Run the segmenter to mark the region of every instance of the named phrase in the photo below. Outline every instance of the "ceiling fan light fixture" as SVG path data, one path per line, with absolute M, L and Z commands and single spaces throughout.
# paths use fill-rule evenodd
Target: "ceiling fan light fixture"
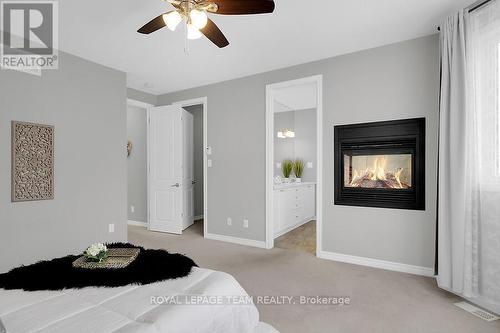
M 191 40 L 200 38 L 201 36 L 202 38 L 202 33 L 194 26 L 190 23 L 188 23 L 187 26 L 187 38 Z
M 250 15 L 271 13 L 274 12 L 275 6 L 274 0 L 163 0 L 174 7 L 171 11 L 158 15 L 137 30 L 139 34 L 149 35 L 165 27 L 174 32 L 178 26 L 182 21 L 186 26 L 185 34 L 188 39 L 196 39 L 204 36 L 219 48 L 227 47 L 230 43 L 220 29 L 207 15 L 208 13 L 222 15 Z
M 190 20 L 192 25 L 199 30 L 204 28 L 207 25 L 208 19 L 206 12 L 201 10 L 196 9 L 192 9 L 189 14 Z
M 177 27 L 182 20 L 182 17 L 178 11 L 173 11 L 163 15 L 163 18 L 164 22 L 169 30 L 174 31 L 175 31 Z

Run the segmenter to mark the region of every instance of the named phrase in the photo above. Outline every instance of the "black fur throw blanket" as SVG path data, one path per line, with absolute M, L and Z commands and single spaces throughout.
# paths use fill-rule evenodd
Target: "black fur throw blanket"
M 141 285 L 188 276 L 193 266 L 197 266 L 191 259 L 180 254 L 171 254 L 164 250 L 147 249 L 127 243 L 106 244 L 108 248 L 140 248 L 140 253 L 136 259 L 125 268 L 117 269 L 88 269 L 74 268 L 71 263 L 81 255 L 72 255 L 47 261 L 42 261 L 31 265 L 18 267 L 4 274 L 0 274 L 0 288 L 9 289 L 22 289 L 26 291 L 51 290 L 61 290 L 69 288 L 100 287 L 117 287 L 132 284 Z

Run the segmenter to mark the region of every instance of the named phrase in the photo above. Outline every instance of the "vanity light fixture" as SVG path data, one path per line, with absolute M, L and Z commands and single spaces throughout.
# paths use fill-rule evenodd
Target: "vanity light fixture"
M 279 138 L 285 139 L 288 138 L 295 138 L 295 132 L 291 130 L 287 129 L 282 129 L 284 130 L 278 131 L 277 136 Z

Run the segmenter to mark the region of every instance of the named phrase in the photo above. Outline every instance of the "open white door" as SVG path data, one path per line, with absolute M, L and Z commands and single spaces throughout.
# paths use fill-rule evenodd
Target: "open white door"
M 189 126 L 184 124 L 185 112 L 180 106 L 173 105 L 150 108 L 148 122 L 148 165 L 149 169 L 148 176 L 149 187 L 148 192 L 149 230 L 179 234 L 187 227 L 187 206 L 192 205 L 192 201 L 186 201 L 186 193 L 192 185 L 187 174 L 192 173 L 192 161 L 185 157 L 186 153 L 190 150 L 192 152 L 186 137 Z M 191 118 L 191 137 L 192 135 L 192 116 Z
M 190 226 L 194 223 L 194 186 L 195 182 L 194 177 L 194 148 L 193 125 L 194 116 L 183 109 L 182 112 L 183 140 L 183 179 L 182 183 L 183 197 L 184 200 L 183 205 L 184 210 L 182 215 L 183 217 L 183 230 Z

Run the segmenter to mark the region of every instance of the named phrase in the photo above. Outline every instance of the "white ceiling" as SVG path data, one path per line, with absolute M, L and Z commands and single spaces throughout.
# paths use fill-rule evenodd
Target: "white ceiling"
M 169 4 L 159 0 L 59 0 L 60 12 L 60 49 L 127 73 L 129 87 L 157 94 L 170 92 L 258 73 L 409 39 L 434 33 L 441 20 L 453 11 L 466 6 L 474 0 L 276 0 L 276 11 L 272 14 L 249 16 L 210 16 L 226 35 L 231 44 L 226 49 L 219 49 L 204 38 L 189 42 L 189 56 L 184 53 L 184 35 L 181 29 L 173 33 L 165 28 L 148 36 L 136 33 L 137 29 L 149 20 L 171 8 Z
M 273 90 L 274 101 L 278 103 L 274 110 L 275 113 L 284 112 L 295 110 L 303 110 L 316 108 L 317 104 L 317 94 L 316 83 L 307 83 L 309 84 L 304 84 L 283 88 Z

